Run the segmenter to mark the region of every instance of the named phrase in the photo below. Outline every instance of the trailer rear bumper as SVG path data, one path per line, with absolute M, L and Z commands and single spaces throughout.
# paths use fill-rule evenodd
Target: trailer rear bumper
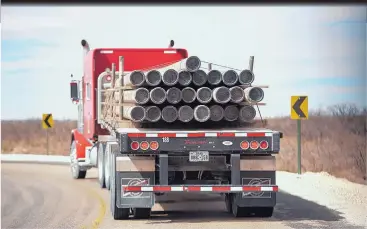
M 255 186 L 251 185 L 239 186 L 230 186 L 214 185 L 216 186 L 210 185 L 200 185 L 178 186 L 164 186 L 160 185 L 134 186 L 124 186 L 124 184 L 121 188 L 122 192 L 160 192 L 158 193 L 167 192 L 206 192 L 229 193 L 253 192 L 261 193 L 262 192 L 278 192 L 278 186 L 274 185 L 266 186 Z

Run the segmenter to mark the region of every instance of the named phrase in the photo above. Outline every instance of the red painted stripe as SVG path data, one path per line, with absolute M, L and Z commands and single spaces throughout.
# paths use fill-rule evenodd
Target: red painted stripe
M 252 191 L 261 191 L 261 187 L 242 187 L 243 191 L 251 192 Z
M 265 133 L 262 133 L 255 132 L 251 133 L 247 133 L 247 137 L 265 137 Z
M 190 186 L 186 187 L 186 190 L 189 191 L 201 191 L 200 186 Z M 184 189 L 185 191 L 185 188 Z
M 172 138 L 176 137 L 176 133 L 160 133 L 159 132 L 158 137 L 174 137 Z
M 227 192 L 231 190 L 231 188 L 229 186 L 215 187 L 216 186 L 212 187 L 212 190 L 215 192 Z
M 124 192 L 140 192 L 141 190 L 141 186 L 126 186 L 128 187 L 123 187 Z
M 235 133 L 223 132 L 219 132 L 218 134 L 217 132 L 217 137 L 235 137 Z
M 171 191 L 171 187 L 169 186 L 160 186 L 158 187 L 154 187 L 153 190 L 159 192 L 170 192 Z
M 128 137 L 137 138 L 146 137 L 146 133 L 128 133 Z
M 188 133 L 188 137 L 205 137 L 205 133 Z

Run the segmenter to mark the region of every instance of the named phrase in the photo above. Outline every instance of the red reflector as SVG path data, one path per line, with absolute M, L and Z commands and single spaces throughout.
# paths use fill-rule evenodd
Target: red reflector
M 144 133 L 128 133 L 128 137 L 138 138 L 141 137 L 146 137 L 146 134 Z
M 255 132 L 251 133 L 247 133 L 247 137 L 265 137 L 265 133 L 262 133 Z
M 176 133 L 161 133 L 157 135 L 159 136 L 158 137 L 162 138 L 165 137 L 176 137 Z
M 205 133 L 188 133 L 188 137 L 205 137 Z
M 224 132 L 220 133 L 217 133 L 217 137 L 235 137 L 235 133 L 229 133 Z
M 247 141 L 242 141 L 240 144 L 241 149 L 246 150 L 249 148 L 249 142 Z
M 139 148 L 139 143 L 135 141 L 134 140 L 131 144 L 131 149 L 134 150 L 138 150 Z
M 158 142 L 154 141 L 150 142 L 150 149 L 153 150 L 157 150 L 159 146 Z
M 259 143 L 256 141 L 254 140 L 250 142 L 250 148 L 254 150 L 259 148 Z
M 140 148 L 143 150 L 147 150 L 149 147 L 149 143 L 145 141 L 144 141 L 140 143 Z
M 200 186 L 190 186 L 186 188 L 188 189 L 186 190 L 191 191 L 201 191 L 201 190 Z
M 160 186 L 155 188 L 154 187 L 154 191 L 167 192 L 171 191 L 171 187 L 169 186 Z
M 126 186 L 128 187 L 123 187 L 123 190 L 126 192 L 137 192 L 141 191 L 141 187 L 137 186 L 138 187 L 130 186 Z
M 264 150 L 267 149 L 268 149 L 269 146 L 267 141 L 263 140 L 265 141 L 261 141 L 260 144 L 260 148 Z

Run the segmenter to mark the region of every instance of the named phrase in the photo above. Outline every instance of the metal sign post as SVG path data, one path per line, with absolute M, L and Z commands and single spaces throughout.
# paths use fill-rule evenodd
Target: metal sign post
M 291 119 L 297 120 L 297 162 L 298 174 L 302 174 L 301 167 L 301 120 L 304 119 L 308 119 L 308 96 L 292 96 L 291 99 Z
M 49 152 L 49 129 L 54 127 L 54 123 L 53 119 L 52 114 L 43 114 L 42 121 L 42 126 L 45 130 L 46 128 L 46 153 L 48 156 Z

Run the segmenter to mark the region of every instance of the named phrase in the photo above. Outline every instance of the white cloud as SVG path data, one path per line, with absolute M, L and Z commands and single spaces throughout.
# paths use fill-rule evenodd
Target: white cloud
M 45 109 L 55 112 L 55 117 L 76 117 L 76 111 L 68 99 L 70 74 L 82 76 L 82 52 L 79 41 L 85 37 L 93 47 L 167 47 L 169 39 L 174 39 L 177 46 L 187 48 L 189 53 L 213 62 L 238 68 L 247 68 L 249 55 L 255 55 L 255 64 L 256 84 L 267 84 L 271 86 L 266 91 L 267 104 L 272 104 L 263 110 L 268 115 L 288 113 L 289 97 L 295 94 L 308 94 L 320 98 L 325 91 L 315 87 L 301 91 L 293 86 L 295 82 L 307 78 L 356 76 L 358 69 L 350 64 L 343 64 L 346 58 L 355 57 L 360 50 L 360 44 L 348 42 L 327 29 L 329 23 L 345 20 L 360 20 L 366 12 L 356 7 L 224 7 L 189 7 L 177 6 L 173 7 L 6 7 L 2 8 L 3 25 L 2 39 L 25 39 L 31 38 L 50 43 L 55 46 L 39 47 L 29 59 L 13 62 L 2 63 L 3 75 L 7 84 L 33 82 L 34 88 L 27 87 L 27 93 L 38 93 L 37 101 L 28 101 L 34 106 L 21 115 L 38 115 Z M 14 71 L 20 68 L 28 69 L 29 73 L 21 76 L 29 78 L 24 82 L 15 76 L 3 74 L 10 70 Z M 8 118 L 16 115 L 15 110 L 3 102 L 3 117 Z M 14 94 L 2 94 L 4 99 L 13 98 Z M 17 94 L 25 95 L 24 91 Z

